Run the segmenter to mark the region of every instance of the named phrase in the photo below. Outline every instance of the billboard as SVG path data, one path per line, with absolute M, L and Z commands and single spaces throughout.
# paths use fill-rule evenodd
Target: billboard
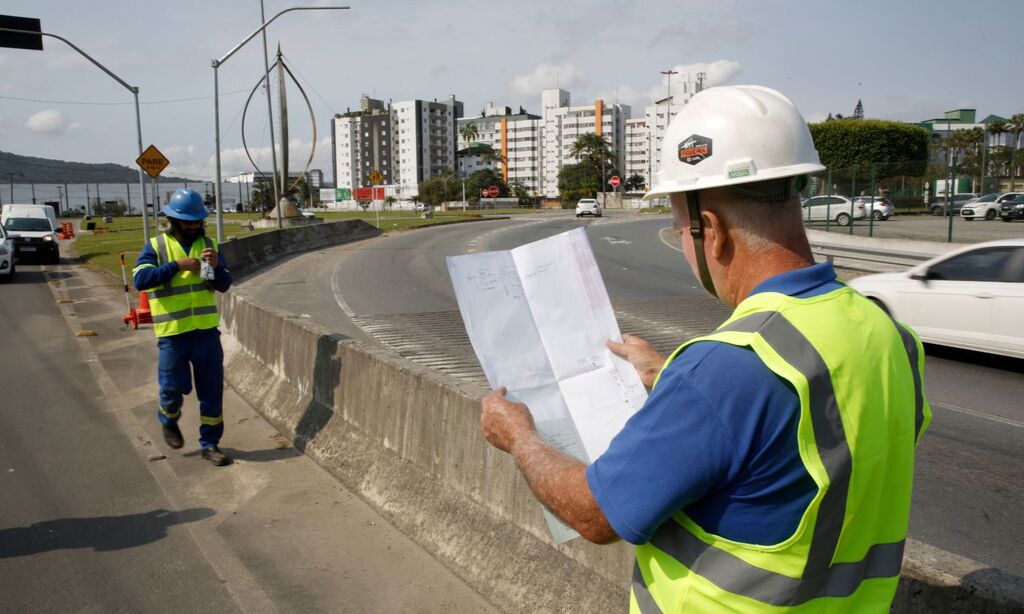
M 353 189 L 353 198 L 358 201 L 379 200 L 383 200 L 385 195 L 385 189 L 382 187 L 375 187 L 371 188 L 365 187 Z

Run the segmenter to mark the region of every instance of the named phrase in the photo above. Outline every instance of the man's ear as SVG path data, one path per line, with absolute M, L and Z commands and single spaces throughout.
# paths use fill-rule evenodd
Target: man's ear
M 701 212 L 704 224 L 704 239 L 706 247 L 710 252 L 711 256 L 716 259 L 721 259 L 728 246 L 729 236 L 722 219 L 715 211 L 706 210 Z

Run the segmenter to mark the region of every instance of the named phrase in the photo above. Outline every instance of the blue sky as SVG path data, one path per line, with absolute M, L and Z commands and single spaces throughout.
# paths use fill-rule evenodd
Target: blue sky
M 641 116 L 651 97 L 666 91 L 661 70 L 708 71 L 715 82 L 767 84 L 790 96 L 810 121 L 821 120 L 830 112 L 850 113 L 859 97 L 868 117 L 920 121 L 959 107 L 976 107 L 980 116 L 1024 112 L 1024 83 L 1019 32 L 1024 20 L 1024 1 L 980 0 L 976 2 L 871 0 L 853 2 L 830 0 L 521 1 L 517 2 L 379 0 L 348 3 L 352 10 L 289 13 L 268 28 L 271 51 L 279 43 L 314 104 L 320 143 L 316 163 L 330 178 L 329 117 L 358 106 L 360 94 L 395 100 L 445 98 L 454 92 L 472 116 L 487 102 L 538 111 L 540 88 L 562 86 L 579 105 L 600 97 L 633 105 L 633 117 Z M 141 90 L 143 141 L 156 144 L 172 161 L 170 172 L 196 177 L 213 175 L 213 76 L 210 63 L 259 26 L 259 0 L 178 0 L 163 3 L 98 0 L 5 0 L 0 13 L 41 18 L 44 30 L 67 37 Z M 71 103 L 131 103 L 130 94 L 59 41 L 47 39 L 45 52 L 0 49 L 0 151 L 80 161 L 132 163 L 137 154 L 132 105 Z M 241 151 L 239 112 L 261 72 L 262 52 L 258 37 L 221 67 L 221 113 L 225 175 L 248 169 Z M 306 159 L 313 136 L 295 90 L 289 93 L 293 160 Z M 265 105 L 255 100 L 247 120 L 247 140 L 258 153 L 268 148 Z M 265 0 L 268 17 L 289 6 L 344 4 L 317 0 Z

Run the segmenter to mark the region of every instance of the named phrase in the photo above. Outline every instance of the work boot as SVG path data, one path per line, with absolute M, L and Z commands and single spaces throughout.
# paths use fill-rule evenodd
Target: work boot
M 201 454 L 202 458 L 211 462 L 216 466 L 225 466 L 232 463 L 232 459 L 223 453 L 218 446 L 211 446 L 213 447 L 203 449 Z
M 162 429 L 165 442 L 172 448 L 179 449 L 183 447 L 184 443 L 183 437 L 179 427 L 175 422 L 169 426 L 165 424 L 162 424 Z

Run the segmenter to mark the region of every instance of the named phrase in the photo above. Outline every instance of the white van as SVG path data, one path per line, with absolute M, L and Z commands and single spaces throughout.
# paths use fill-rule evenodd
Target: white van
M 0 222 L 9 236 L 14 240 L 17 260 L 36 260 L 51 264 L 58 264 L 60 260 L 57 233 L 59 226 L 53 206 L 37 204 L 5 204 L 0 211 Z

